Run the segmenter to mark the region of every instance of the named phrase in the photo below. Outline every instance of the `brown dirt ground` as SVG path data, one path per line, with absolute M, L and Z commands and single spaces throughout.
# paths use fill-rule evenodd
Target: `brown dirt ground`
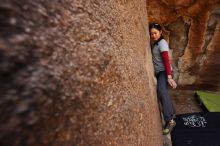
M 176 110 L 176 114 L 181 114 L 197 112 L 202 112 L 202 110 L 194 95 L 194 91 L 190 90 L 170 90 L 170 95 L 172 99 L 174 106 Z

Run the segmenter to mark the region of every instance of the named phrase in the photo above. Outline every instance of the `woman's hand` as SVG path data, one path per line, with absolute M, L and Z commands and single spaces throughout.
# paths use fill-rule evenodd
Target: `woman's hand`
M 178 86 L 177 85 L 174 79 L 172 78 L 168 78 L 168 82 L 170 86 L 174 89 Z

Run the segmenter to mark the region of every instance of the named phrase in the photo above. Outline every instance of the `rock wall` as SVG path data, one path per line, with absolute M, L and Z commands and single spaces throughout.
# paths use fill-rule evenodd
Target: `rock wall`
M 218 38 L 219 34 L 220 6 L 220 1 L 218 0 L 207 1 L 201 0 L 156 0 L 154 1 L 147 1 L 148 18 L 150 22 L 156 22 L 161 23 L 164 27 L 164 33 L 166 38 L 169 42 L 172 54 L 172 63 L 176 77 L 180 86 L 187 88 L 212 90 L 219 91 L 220 89 L 220 84 L 218 76 L 220 67 L 218 58 L 220 57 L 219 50 L 218 48 L 220 47 Z
M 0 89 L 1 93 L 0 110 L 0 146 L 7 146 L 114 146 L 158 146 L 162 145 L 161 126 L 157 103 L 149 43 L 147 20 L 146 4 L 144 0 L 137 1 L 133 0 L 108 1 L 83 0 L 79 1 L 71 0 L 37 0 L 33 1 L 27 0 L 2 0 L 0 4 Z

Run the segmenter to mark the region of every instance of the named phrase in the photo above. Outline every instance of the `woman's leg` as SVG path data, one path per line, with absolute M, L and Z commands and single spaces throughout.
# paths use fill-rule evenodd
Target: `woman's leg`
M 171 99 L 168 92 L 167 75 L 165 71 L 162 71 L 158 73 L 156 77 L 157 77 L 157 88 L 158 96 L 160 97 L 163 108 L 163 113 L 164 119 L 166 122 L 169 121 L 175 117 L 175 113 Z

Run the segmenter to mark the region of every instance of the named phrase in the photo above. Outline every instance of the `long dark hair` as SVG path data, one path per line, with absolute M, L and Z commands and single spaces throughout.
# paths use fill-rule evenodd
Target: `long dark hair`
M 149 31 L 153 28 L 157 29 L 158 31 L 162 31 L 162 28 L 160 24 L 156 23 L 150 23 L 149 26 Z M 155 42 L 154 43 L 153 45 L 157 45 L 160 40 L 164 39 L 163 35 L 161 34 L 160 38 Z

